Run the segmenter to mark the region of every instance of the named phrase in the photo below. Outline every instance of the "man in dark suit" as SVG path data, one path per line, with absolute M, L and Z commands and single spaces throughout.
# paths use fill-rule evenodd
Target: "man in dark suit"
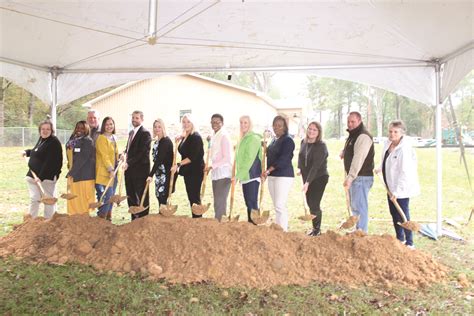
M 124 165 L 126 190 L 128 198 L 128 206 L 139 206 L 141 198 L 145 188 L 146 180 L 150 171 L 150 162 L 149 158 L 151 143 L 151 134 L 142 126 L 143 120 L 143 112 L 139 111 L 134 111 L 132 114 L 132 124 L 134 128 L 130 132 L 125 153 L 126 155 L 126 162 Z M 144 202 L 145 210 L 139 213 L 131 215 L 132 220 L 148 215 L 149 211 L 149 195 L 147 191 Z

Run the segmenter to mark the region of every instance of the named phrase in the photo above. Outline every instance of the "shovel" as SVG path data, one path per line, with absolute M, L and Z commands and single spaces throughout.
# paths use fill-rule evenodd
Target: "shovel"
M 208 168 L 207 167 L 209 163 L 210 151 L 210 146 L 211 144 L 209 140 L 208 144 L 208 148 L 206 157 L 206 161 L 203 179 L 202 181 L 200 197 L 201 197 L 201 202 L 205 193 L 207 176 L 209 172 Z M 192 213 L 195 215 L 201 215 L 208 211 L 209 207 L 210 207 L 210 203 L 204 204 L 199 204 L 193 203 L 192 208 Z
M 269 218 L 269 211 L 251 210 L 251 212 L 250 216 L 252 221 L 257 225 L 265 224 Z M 263 144 L 263 149 L 262 166 L 262 170 L 265 170 L 265 164 L 267 145 L 265 137 L 262 142 Z M 260 192 L 260 196 L 259 203 L 260 209 L 263 209 L 262 204 L 263 200 L 264 188 L 264 180 L 262 180 L 261 185 Z
M 68 179 L 67 184 L 67 192 L 60 195 L 60 197 L 67 200 L 71 200 L 77 197 L 77 195 L 70 192 L 70 183 Z
M 121 202 L 128 198 L 127 197 L 122 195 L 122 191 L 124 175 L 123 172 L 120 177 L 120 172 L 118 176 L 119 178 L 119 185 L 118 183 L 119 190 L 118 194 L 116 194 L 112 195 L 109 201 L 111 202 L 109 203 L 116 203 L 118 207 L 119 206 Z
M 350 199 L 349 190 L 348 188 L 344 187 L 346 200 L 346 205 L 348 212 L 349 216 L 346 221 L 345 221 L 340 225 L 340 229 L 350 229 L 354 227 L 358 222 L 359 220 L 359 216 L 353 215 L 352 215 Z
M 381 172 L 376 172 L 378 175 L 384 186 L 390 199 L 395 206 L 396 209 L 401 217 L 403 222 L 401 223 L 396 223 L 405 229 L 410 230 L 416 232 L 420 231 L 420 226 L 417 222 L 409 221 L 408 221 L 403 211 L 397 201 L 393 198 L 393 194 L 390 191 L 387 185 L 386 185 L 382 175 Z
M 232 170 L 232 176 L 230 194 L 230 199 L 229 216 L 227 217 L 222 217 L 221 222 L 238 222 L 239 218 L 239 215 L 232 217 L 232 213 L 234 204 L 235 186 L 235 182 L 236 164 L 235 156 L 234 154 L 234 158 Z
M 115 176 L 121 165 L 121 163 L 119 163 L 115 169 L 114 172 L 113 177 L 110 178 L 104 190 L 104 191 L 98 201 L 96 202 L 89 203 L 89 207 L 91 210 L 101 207 L 103 204 L 103 200 L 107 191 L 108 190 L 115 179 Z M 114 203 L 109 200 L 108 204 L 109 203 Z
M 144 191 L 141 198 L 140 205 L 138 206 L 132 206 L 130 207 L 128 212 L 132 214 L 136 214 L 144 211 L 145 210 L 144 203 L 145 197 L 147 193 L 149 185 L 149 183 L 147 180 L 146 183 Z
M 174 183 L 175 171 L 172 171 L 170 177 L 169 191 L 166 205 L 161 205 L 159 209 L 159 213 L 164 216 L 167 217 L 172 215 L 177 211 L 178 207 L 177 205 L 171 205 L 171 200 L 173 184 Z M 176 158 L 178 146 L 178 144 L 176 141 L 175 147 L 172 166 L 176 165 Z
M 298 217 L 298 219 L 302 220 L 303 221 L 312 221 L 316 216 L 308 213 L 308 208 L 306 196 L 304 192 L 302 192 L 303 201 L 304 209 L 304 215 Z
M 45 193 L 40 181 L 38 181 L 39 179 L 35 172 L 34 171 L 30 169 L 31 173 L 32 174 L 34 179 L 40 190 L 41 195 L 40 202 L 44 203 L 46 205 L 55 205 L 58 199 L 54 197 L 48 196 Z

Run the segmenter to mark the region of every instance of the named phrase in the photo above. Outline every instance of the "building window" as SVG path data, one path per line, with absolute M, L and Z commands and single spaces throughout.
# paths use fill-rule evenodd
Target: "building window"
M 179 121 L 181 122 L 182 117 L 186 114 L 191 114 L 192 112 L 192 110 L 191 109 L 187 109 L 185 110 L 180 110 L 179 115 Z

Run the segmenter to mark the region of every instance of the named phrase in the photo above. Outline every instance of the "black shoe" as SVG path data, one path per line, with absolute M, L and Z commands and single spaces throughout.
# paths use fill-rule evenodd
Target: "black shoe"
M 313 229 L 306 235 L 311 236 L 317 236 L 321 235 L 321 234 L 320 230 Z

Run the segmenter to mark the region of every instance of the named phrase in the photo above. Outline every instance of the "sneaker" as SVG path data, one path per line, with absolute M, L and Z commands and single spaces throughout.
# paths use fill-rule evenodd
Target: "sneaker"
M 412 250 L 415 250 L 415 246 L 413 245 L 407 245 L 408 248 Z

